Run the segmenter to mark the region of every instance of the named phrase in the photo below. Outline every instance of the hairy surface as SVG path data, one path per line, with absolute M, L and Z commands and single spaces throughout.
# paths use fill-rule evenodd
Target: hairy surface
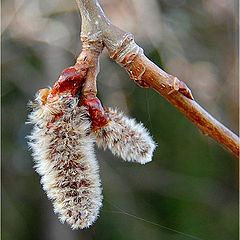
M 39 95 L 37 99 L 38 104 L 35 105 L 34 110 L 29 116 L 30 123 L 34 124 L 34 128 L 29 138 L 29 144 L 32 150 L 37 172 L 42 176 L 41 181 L 43 188 L 46 192 L 49 199 L 53 201 L 54 210 L 59 216 L 61 222 L 67 222 L 74 229 L 80 229 L 89 227 L 96 219 L 99 213 L 99 210 L 102 205 L 101 185 L 98 170 L 98 164 L 95 158 L 94 149 L 94 144 L 95 140 L 90 132 L 91 124 L 87 110 L 84 106 L 79 107 L 77 98 L 62 98 L 55 102 L 43 104 L 42 103 Z
M 109 148 L 113 154 L 118 156 L 122 158 L 127 161 L 132 161 L 144 164 L 151 161 L 153 153 L 156 147 L 156 145 L 146 128 L 140 123 L 136 123 L 135 119 L 130 119 L 122 114 L 115 110 L 110 109 L 105 112 L 108 117 L 108 123 L 102 127 L 95 130 L 93 134 L 96 138 L 98 146 L 102 146 L 104 149 Z

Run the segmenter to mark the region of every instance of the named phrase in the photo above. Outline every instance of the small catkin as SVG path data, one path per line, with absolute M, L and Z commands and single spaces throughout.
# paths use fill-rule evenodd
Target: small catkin
M 153 153 L 156 147 L 156 145 L 146 128 L 140 123 L 136 123 L 135 119 L 130 119 L 122 114 L 114 110 L 110 109 L 105 111 L 108 118 L 108 123 L 102 127 L 97 129 L 93 131 L 93 135 L 95 136 L 98 146 L 101 147 L 101 145 L 104 149 L 108 148 L 113 154 L 118 156 L 127 161 L 132 161 L 144 164 L 151 161 Z
M 62 98 L 51 103 L 42 104 L 40 97 L 39 95 L 37 98 L 38 103 L 33 111 L 29 116 L 30 123 L 34 124 L 34 128 L 29 138 L 29 144 L 32 150 L 35 162 L 36 171 L 42 176 L 41 181 L 43 188 L 46 192 L 49 199 L 53 200 L 54 210 L 59 216 L 61 222 L 66 222 L 71 225 L 72 229 L 85 228 L 89 227 L 95 221 L 98 216 L 100 208 L 102 205 L 102 193 L 97 163 L 94 152 L 94 146 L 95 140 L 91 133 L 91 123 L 89 119 L 89 114 L 84 106 L 78 106 L 78 100 L 76 97 Z

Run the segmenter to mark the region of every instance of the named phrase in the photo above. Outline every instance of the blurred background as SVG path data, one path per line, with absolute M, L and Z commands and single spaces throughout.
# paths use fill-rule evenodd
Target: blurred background
M 2 24 L 1 28 L 2 40 L 2 118 L 2 240 L 9 240 L 50 240 L 74 240 L 78 239 L 91 240 L 113 239 L 117 240 L 154 239 L 192 239 L 231 240 L 238 239 L 238 163 L 234 156 L 214 141 L 204 135 L 187 119 L 152 89 L 141 89 L 130 79 L 125 71 L 109 58 L 108 53 L 104 51 L 101 58 L 101 70 L 98 77 L 98 85 L 99 97 L 105 106 L 117 107 L 144 124 L 150 131 L 158 146 L 152 162 L 143 166 L 132 163 L 127 163 L 115 157 L 108 151 L 96 150 L 102 181 L 104 200 L 99 218 L 93 226 L 86 230 L 72 231 L 68 225 L 60 223 L 40 184 L 40 176 L 34 171 L 32 160 L 25 137 L 30 133 L 32 126 L 25 125 L 28 113 L 27 104 L 38 90 L 52 85 L 62 70 L 73 64 L 81 49 L 79 38 L 81 20 L 74 0 L 2 0 Z M 136 42 L 144 49 L 147 56 L 166 71 L 185 81 L 191 89 L 197 101 L 215 117 L 238 134 L 238 0 L 101 0 L 101 5 L 112 22 L 124 30 L 134 33 Z M 186 236 L 180 232 L 194 236 Z

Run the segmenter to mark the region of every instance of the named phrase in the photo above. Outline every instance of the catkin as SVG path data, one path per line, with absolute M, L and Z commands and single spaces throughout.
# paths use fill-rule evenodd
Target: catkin
M 34 124 L 34 128 L 29 138 L 29 143 L 35 163 L 36 171 L 42 176 L 41 181 L 43 188 L 46 192 L 49 199 L 53 201 L 54 210 L 58 215 L 61 222 L 66 222 L 71 225 L 72 229 L 85 228 L 89 227 L 96 219 L 99 213 L 99 210 L 102 205 L 102 200 L 101 187 L 97 163 L 94 152 L 94 144 L 95 140 L 90 132 L 91 124 L 87 110 L 83 105 L 79 107 L 77 98 L 71 97 L 67 98 L 63 98 L 51 103 L 42 104 L 39 95 L 37 98 L 38 103 L 29 117 L 30 123 Z
M 105 111 L 105 112 L 108 117 L 108 123 L 102 127 L 97 129 L 92 132 L 95 137 L 97 142 L 98 147 L 108 148 L 113 154 L 118 156 L 127 161 L 132 161 L 144 164 L 152 160 L 153 151 L 155 150 L 156 146 L 155 142 L 153 141 L 146 128 L 140 123 L 136 123 L 135 119 L 130 119 L 122 114 L 115 110 L 110 109 Z

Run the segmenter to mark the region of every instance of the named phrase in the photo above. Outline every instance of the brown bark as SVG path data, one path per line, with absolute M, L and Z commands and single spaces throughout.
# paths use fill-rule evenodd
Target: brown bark
M 210 136 L 237 156 L 239 156 L 239 137 L 236 135 L 213 117 L 196 102 L 193 97 L 190 90 L 185 83 L 179 80 L 175 77 L 165 72 L 148 59 L 143 53 L 143 51 L 134 41 L 133 36 L 129 33 L 127 33 L 113 25 L 111 23 L 106 17 L 97 0 L 76 0 L 82 16 L 82 29 L 81 36 L 84 41 L 94 42 L 99 41 L 103 43 L 107 48 L 112 58 L 123 67 L 127 70 L 131 78 L 138 84 L 143 87 L 152 87 L 172 104 L 197 126 L 204 134 Z
M 129 74 L 131 78 L 138 79 L 145 82 L 159 93 L 164 97 L 171 103 L 199 128 L 204 134 L 211 137 L 224 146 L 233 153 L 237 156 L 239 156 L 239 139 L 237 135 L 236 135 L 214 118 L 204 109 L 195 101 L 185 96 L 181 92 L 174 90 L 172 92 L 172 86 L 171 82 L 174 77 L 168 74 L 162 70 L 157 66 L 150 61 L 145 55 L 137 56 L 132 63 L 125 67 Z M 140 78 L 138 76 L 141 68 L 145 69 Z

